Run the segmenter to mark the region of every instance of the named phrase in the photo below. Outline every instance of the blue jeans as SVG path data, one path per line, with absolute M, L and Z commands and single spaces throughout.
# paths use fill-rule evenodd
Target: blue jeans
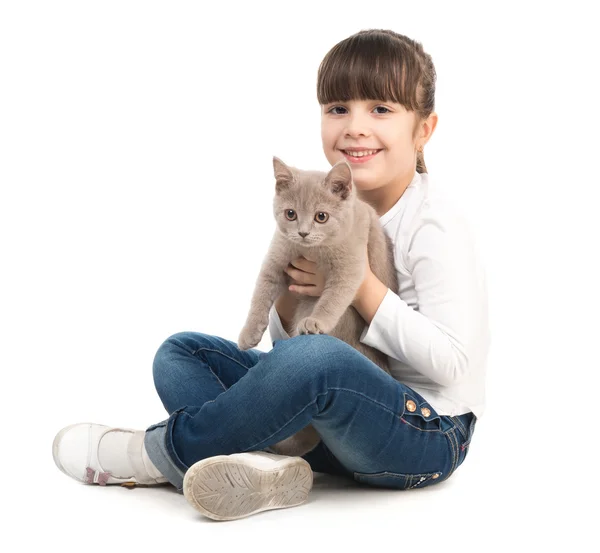
M 351 346 L 330 335 L 302 335 L 284 340 L 275 340 L 272 351 L 240 350 L 236 343 L 219 337 L 195 332 L 181 332 L 170 337 L 158 348 L 153 365 L 154 383 L 169 418 L 146 429 L 145 444 L 150 459 L 167 479 L 181 492 L 185 473 L 190 466 L 200 460 L 212 456 L 263 450 L 312 424 L 323 440 L 303 457 L 315 471 L 346 476 L 366 485 L 400 489 L 422 488 L 447 480 L 464 461 L 477 418 L 471 413 L 455 416 L 440 416 L 422 396 L 389 375 Z

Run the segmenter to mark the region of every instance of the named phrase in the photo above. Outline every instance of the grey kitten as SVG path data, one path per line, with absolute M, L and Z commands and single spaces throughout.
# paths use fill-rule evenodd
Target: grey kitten
M 299 296 L 291 327 L 290 337 L 302 334 L 328 334 L 348 343 L 384 370 L 389 373 L 387 355 L 359 341 L 366 323 L 351 304 L 364 278 L 368 243 L 369 264 L 373 273 L 394 292 L 399 292 L 392 243 L 383 230 L 375 209 L 357 196 L 349 163 L 345 160 L 336 163 L 328 173 L 303 170 L 288 166 L 276 156 L 273 160 L 276 187 L 273 209 L 277 227 L 256 283 L 248 316 L 238 339 L 238 345 L 243 351 L 255 347 L 260 341 L 268 325 L 270 309 L 277 298 L 286 291 L 292 280 L 284 271 L 290 262 L 301 256 L 315 262 L 325 277 L 325 286 L 321 297 Z M 300 456 L 313 449 L 321 439 L 312 425 L 308 425 L 296 434 L 270 447 L 273 452 L 283 455 Z

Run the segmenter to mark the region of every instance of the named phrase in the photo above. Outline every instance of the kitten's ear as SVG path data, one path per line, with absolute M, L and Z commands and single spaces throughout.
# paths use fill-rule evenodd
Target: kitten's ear
M 294 178 L 292 173 L 288 167 L 283 161 L 278 158 L 274 156 L 273 158 L 274 174 L 276 181 L 276 192 L 279 193 L 284 189 L 289 187 L 293 182 Z
M 347 199 L 351 192 L 353 184 L 352 181 L 352 172 L 349 163 L 345 160 L 341 160 L 334 165 L 327 175 L 324 181 L 324 185 L 343 200 Z

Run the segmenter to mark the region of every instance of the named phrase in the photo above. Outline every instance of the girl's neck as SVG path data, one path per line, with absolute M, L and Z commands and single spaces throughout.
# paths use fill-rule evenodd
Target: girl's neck
M 379 217 L 383 216 L 386 213 L 397 203 L 414 178 L 414 172 L 400 181 L 394 182 L 388 184 L 372 190 L 362 191 L 358 191 L 358 197 L 371 205 L 376 211 Z

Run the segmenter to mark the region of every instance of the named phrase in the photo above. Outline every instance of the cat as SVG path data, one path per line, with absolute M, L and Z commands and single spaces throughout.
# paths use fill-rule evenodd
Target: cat
M 367 252 L 371 270 L 378 279 L 397 294 L 398 288 L 392 242 L 383 230 L 376 211 L 372 206 L 358 197 L 352 176 L 350 164 L 344 159 L 334 165 L 329 172 L 303 170 L 286 165 L 280 158 L 272 157 L 276 183 L 273 210 L 277 225 L 273 238 L 257 279 L 247 319 L 238 337 L 238 347 L 243 350 L 253 348 L 260 342 L 269 322 L 269 312 L 276 299 L 287 290 L 292 280 L 284 271 L 290 262 L 301 256 L 317 263 L 317 267 L 324 272 L 325 282 L 324 289 L 320 297 L 299 295 L 293 319 L 290 323 L 291 337 L 301 334 L 329 334 L 351 345 L 389 374 L 388 357 L 382 352 L 359 341 L 366 323 L 351 304 L 364 278 Z M 300 456 L 312 450 L 322 439 L 310 424 L 292 436 L 271 446 L 268 450 L 281 455 Z

